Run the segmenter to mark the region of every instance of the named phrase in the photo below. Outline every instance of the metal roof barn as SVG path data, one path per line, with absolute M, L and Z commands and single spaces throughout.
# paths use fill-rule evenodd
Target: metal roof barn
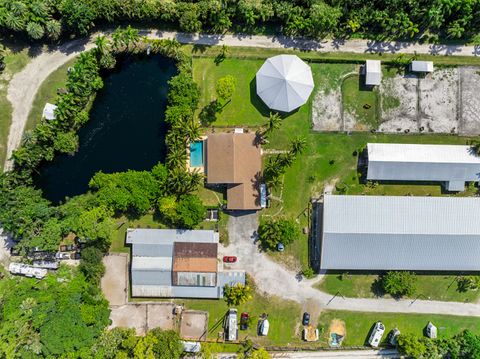
M 480 158 L 470 146 L 446 145 L 400 144 L 369 143 L 367 147 L 368 151 L 368 164 L 367 179 L 377 181 L 431 181 L 446 182 L 446 189 L 452 191 L 464 191 L 465 182 L 478 182 L 480 178 Z
M 480 271 L 480 222 L 477 217 L 480 212 L 480 202 L 478 198 L 378 196 L 353 196 L 325 195 L 324 199 L 320 269 L 325 270 L 414 270 L 437 271 Z
M 256 75 L 256 84 L 257 94 L 267 106 L 271 109 L 283 112 L 290 112 L 306 103 L 314 87 L 313 78 L 311 68 L 296 55 L 277 55 L 266 60 L 259 70 Z
M 365 84 L 369 86 L 371 86 L 380 85 L 382 76 L 381 69 L 381 61 L 377 60 L 366 60 L 365 69 Z

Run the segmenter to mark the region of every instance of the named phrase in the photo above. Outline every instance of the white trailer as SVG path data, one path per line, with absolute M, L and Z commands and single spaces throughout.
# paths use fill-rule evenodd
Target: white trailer
M 378 347 L 380 343 L 385 330 L 385 327 L 382 322 L 378 321 L 380 322 L 376 322 L 368 341 L 368 342 L 372 347 L 376 348 Z
M 35 278 L 40 279 L 44 278 L 47 274 L 47 269 L 41 268 L 36 268 L 32 266 L 26 264 L 20 263 L 10 263 L 9 268 L 10 273 L 12 274 L 16 274 L 23 275 L 30 278 Z
M 237 310 L 235 309 L 229 309 L 229 310 L 225 319 L 224 327 L 225 333 L 225 340 L 228 341 L 236 341 L 238 337 L 237 318 Z

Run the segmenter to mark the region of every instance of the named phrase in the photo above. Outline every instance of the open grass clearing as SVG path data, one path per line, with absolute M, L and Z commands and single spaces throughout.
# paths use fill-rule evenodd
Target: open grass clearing
M 326 274 L 321 282 L 316 285 L 316 288 L 333 295 L 339 293 L 346 297 L 372 298 L 380 295 L 384 297 L 391 297 L 388 295 L 383 295 L 379 289 L 378 281 L 380 277 L 375 274 L 361 274 L 339 273 L 337 274 Z M 418 298 L 445 301 L 472 302 L 477 302 L 480 297 L 480 290 L 473 291 L 459 292 L 457 289 L 456 275 L 434 274 L 417 274 L 417 288 L 416 292 L 412 297 L 412 299 Z
M 343 113 L 346 129 L 356 131 L 374 129 L 378 128 L 379 122 L 378 100 L 377 97 L 378 95 L 376 89 L 368 88 L 364 85 L 364 78 L 358 75 L 353 75 L 345 78 L 342 84 L 342 91 Z
M 50 74 L 42 83 L 38 91 L 35 96 L 28 118 L 25 128 L 25 132 L 31 130 L 41 121 L 43 109 L 47 102 L 55 104 L 57 96 L 57 90 L 61 88 L 65 88 L 67 78 L 68 70 L 75 62 L 76 58 L 70 60 Z
M 323 338 L 322 342 L 327 342 L 329 333 L 328 330 L 330 323 L 333 319 L 338 319 L 344 321 L 346 325 L 346 336 L 342 344 L 343 347 L 365 345 L 371 330 L 376 321 L 382 321 L 386 329 L 383 339 L 384 342 L 389 331 L 396 327 L 404 334 L 411 333 L 419 336 L 423 336 L 423 331 L 430 320 L 438 329 L 438 338 L 448 338 L 457 334 L 466 329 L 470 330 L 477 334 L 480 334 L 480 318 L 474 317 L 467 317 L 425 314 L 376 313 L 364 312 L 336 311 L 325 311 L 320 314 L 319 327 L 324 328 Z
M 10 103 L 7 99 L 8 86 L 10 81 L 14 74 L 22 70 L 28 63 L 31 59 L 28 48 L 25 48 L 21 50 L 17 50 L 7 47 L 5 50 L 5 69 L 0 76 L 0 168 L 2 168 L 6 158 L 7 144 L 11 122 L 12 108 Z

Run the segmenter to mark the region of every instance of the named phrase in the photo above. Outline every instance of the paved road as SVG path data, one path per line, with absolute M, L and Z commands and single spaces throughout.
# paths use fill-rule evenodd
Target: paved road
M 142 35 L 154 39 L 176 38 L 180 42 L 201 45 L 220 45 L 286 49 L 297 49 L 324 52 L 379 53 L 395 53 L 476 56 L 480 56 L 480 46 L 444 45 L 433 45 L 404 42 L 384 42 L 364 40 L 333 40 L 317 41 L 298 38 L 290 38 L 283 36 L 235 35 L 190 34 L 152 30 L 139 30 Z M 22 136 L 34 98 L 41 84 L 50 74 L 69 60 L 85 50 L 94 46 L 91 39 L 81 39 L 67 42 L 58 47 L 51 48 L 47 53 L 38 49 L 39 54 L 20 72 L 13 77 L 9 85 L 7 96 L 13 107 L 12 120 L 8 141 L 7 152 L 7 158 L 4 169 L 9 170 L 13 164 L 9 160 L 14 149 L 19 146 Z M 91 35 L 93 39 L 101 33 Z
M 328 309 L 373 312 L 388 312 L 438 314 L 445 314 L 463 316 L 473 316 L 480 317 L 480 304 L 406 299 L 401 300 L 383 299 L 343 298 L 339 296 L 335 297 L 311 287 L 319 278 L 312 280 L 299 280 L 294 272 L 288 270 L 259 251 L 254 242 L 256 228 L 258 227 L 258 218 L 256 213 L 245 215 L 235 215 L 230 218 L 229 225 L 229 235 L 230 245 L 226 248 L 220 248 L 221 255 L 235 253 L 238 258 L 238 266 L 252 275 L 258 288 L 262 291 L 272 295 L 276 295 L 286 299 L 295 301 L 303 305 L 307 303 L 321 309 Z

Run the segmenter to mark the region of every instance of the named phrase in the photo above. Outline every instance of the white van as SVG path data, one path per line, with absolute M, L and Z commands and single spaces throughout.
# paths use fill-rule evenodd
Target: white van
M 377 348 L 379 345 L 381 341 L 383 335 L 385 331 L 385 328 L 382 322 L 378 321 L 380 322 L 376 322 L 368 341 L 368 342 L 372 347 Z

